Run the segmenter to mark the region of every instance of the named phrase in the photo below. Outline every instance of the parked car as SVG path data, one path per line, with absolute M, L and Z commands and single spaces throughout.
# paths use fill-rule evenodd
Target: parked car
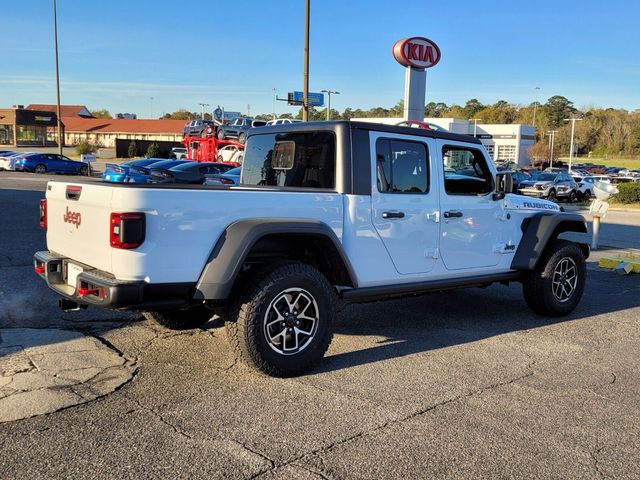
M 105 170 L 102 177 L 103 181 L 118 183 L 144 183 L 148 180 L 149 172 L 145 167 L 166 160 L 155 158 L 146 158 L 144 159 L 131 161 L 120 164 L 108 163 L 105 166 Z M 146 176 L 146 178 L 135 181 L 130 180 L 140 175 Z
M 233 145 L 226 145 L 218 150 L 217 155 L 217 161 L 223 163 L 241 163 L 241 159 L 245 150 L 241 146 Z
M 203 184 L 206 174 L 217 174 L 224 173 L 234 167 L 226 164 L 211 162 L 185 162 L 185 163 L 169 168 L 167 166 L 163 167 L 153 166 L 150 170 L 151 175 L 150 179 L 151 183 L 176 183 Z
M 526 172 L 522 171 L 512 172 L 513 189 L 511 190 L 516 193 L 519 192 L 520 186 L 522 182 L 532 180 L 532 175 Z
M 89 168 L 88 163 L 72 160 L 65 156 L 57 154 L 41 153 L 29 153 L 22 154 L 15 159 L 15 171 L 33 172 L 39 174 L 50 173 L 70 173 L 82 175 L 87 175 Z
M 5 151 L 5 153 L 0 155 L 0 170 L 15 170 L 15 162 L 17 158 L 24 154 L 17 153 L 13 152 Z
M 246 140 L 247 133 L 250 128 L 265 126 L 267 122 L 253 119 L 248 117 L 239 117 L 232 122 L 231 124 L 218 126 L 217 131 L 217 139 L 222 140 L 229 138 L 237 138 L 239 142 L 243 144 Z
M 280 118 L 276 119 L 270 120 L 266 122 L 266 126 L 279 125 L 289 124 L 301 122 L 301 120 L 295 119 L 283 118 Z
M 594 185 L 598 180 L 595 176 L 585 175 L 587 176 L 577 175 L 572 175 L 577 184 L 577 200 L 583 200 L 588 201 L 594 194 Z
M 192 120 L 186 124 L 183 128 L 183 137 L 193 136 L 198 137 L 203 137 L 208 129 L 213 132 L 215 132 L 215 122 L 208 120 Z
M 169 159 L 177 159 L 179 160 L 188 158 L 188 152 L 186 148 L 184 147 L 173 147 L 170 152 Z
M 565 173 L 560 173 L 542 172 L 536 179 L 520 182 L 520 192 L 525 195 L 554 200 L 557 198 L 563 198 L 571 202 L 577 200 L 577 184 L 573 178 Z
M 206 175 L 204 183 L 206 185 L 239 185 L 240 181 L 241 167 L 237 167 L 227 171 L 226 173 L 220 174 Z

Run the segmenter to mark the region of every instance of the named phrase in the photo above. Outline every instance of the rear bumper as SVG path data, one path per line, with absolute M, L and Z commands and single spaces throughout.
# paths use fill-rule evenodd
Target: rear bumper
M 144 281 L 131 281 L 119 280 L 107 273 L 79 263 L 49 251 L 41 251 L 34 254 L 34 270 L 47 284 L 53 291 L 65 298 L 81 305 L 90 305 L 110 309 L 139 310 L 152 310 L 178 308 L 188 305 L 193 297 L 196 284 L 188 283 L 164 284 L 151 284 Z M 78 275 L 74 286 L 67 283 L 67 275 L 69 262 L 83 269 Z

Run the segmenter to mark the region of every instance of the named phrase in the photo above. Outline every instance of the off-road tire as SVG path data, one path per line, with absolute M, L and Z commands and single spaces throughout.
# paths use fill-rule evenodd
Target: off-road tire
M 333 337 L 333 327 L 336 315 L 336 299 L 331 285 L 319 271 L 310 265 L 292 262 L 272 265 L 246 279 L 233 295 L 231 302 L 226 329 L 229 341 L 237 356 L 250 366 L 267 375 L 279 377 L 289 377 L 298 375 L 308 370 L 323 357 Z M 276 350 L 266 333 L 269 313 L 275 304 L 276 300 L 287 291 L 297 289 L 304 290 L 315 302 L 317 309 L 317 326 L 314 334 L 310 337 L 302 350 L 292 354 L 284 354 Z
M 220 129 L 219 129 L 217 133 L 217 138 L 220 140 L 224 140 L 225 138 L 225 134 L 224 130 Z
M 527 272 L 523 280 L 523 292 L 526 303 L 533 311 L 544 316 L 555 317 L 565 316 L 572 312 L 578 304 L 583 294 L 586 278 L 586 267 L 584 255 L 580 247 L 574 243 L 564 240 L 556 240 L 548 245 L 533 271 Z M 574 264 L 577 277 L 572 293 L 564 300 L 559 300 L 554 293 L 554 272 L 557 276 L 555 280 L 562 279 L 557 270 L 561 262 L 566 259 Z
M 43 164 L 37 164 L 34 169 L 34 173 L 41 174 L 45 174 L 47 170 L 46 166 Z
M 208 322 L 212 317 L 215 312 L 203 306 L 184 309 L 180 309 L 142 312 L 146 319 L 151 320 L 166 328 L 173 330 L 184 330 L 197 328 Z

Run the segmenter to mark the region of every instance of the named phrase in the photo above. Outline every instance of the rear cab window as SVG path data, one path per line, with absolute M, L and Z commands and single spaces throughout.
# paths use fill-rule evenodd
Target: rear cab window
M 333 132 L 325 131 L 312 131 L 253 135 L 249 138 L 244 157 L 240 185 L 251 186 L 266 186 L 311 189 L 335 189 L 336 151 L 336 140 Z

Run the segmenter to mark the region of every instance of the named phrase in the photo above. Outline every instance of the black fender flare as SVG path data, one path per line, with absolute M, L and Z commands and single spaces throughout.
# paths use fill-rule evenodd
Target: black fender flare
M 299 234 L 324 237 L 330 240 L 338 253 L 350 279 L 353 285 L 357 287 L 357 278 L 339 239 L 328 225 L 318 220 L 308 219 L 256 218 L 254 219 L 244 219 L 230 224 L 221 235 L 213 248 L 197 282 L 194 296 L 195 300 L 221 300 L 229 297 L 231 290 L 244 262 L 252 248 L 260 239 L 268 235 Z
M 586 221 L 580 214 L 564 213 L 543 213 L 537 214 L 525 220 L 523 224 L 523 235 L 515 254 L 510 268 L 517 270 L 533 270 L 549 242 L 555 239 L 560 233 L 567 232 L 587 233 Z M 588 245 L 580 243 L 586 258 L 589 252 Z

